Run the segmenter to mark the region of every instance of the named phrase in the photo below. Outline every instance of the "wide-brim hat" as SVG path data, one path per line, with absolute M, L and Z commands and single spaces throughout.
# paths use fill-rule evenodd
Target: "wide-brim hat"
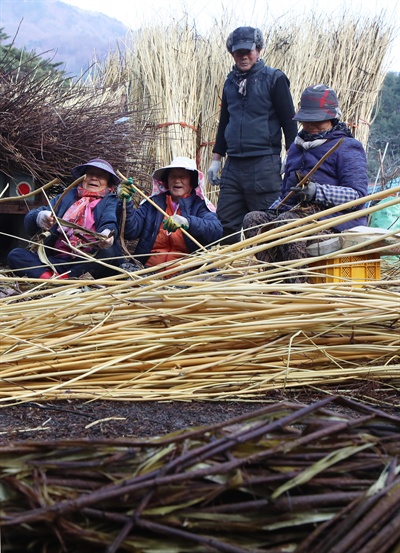
M 334 90 L 322 84 L 317 85 L 313 85 L 306 88 L 301 95 L 300 108 L 293 118 L 295 120 L 305 122 L 325 121 L 335 119 L 340 119 L 342 114 L 339 105 L 337 96 Z
M 170 169 L 179 168 L 184 169 L 195 172 L 198 177 L 199 172 L 197 168 L 195 160 L 185 157 L 176 157 L 171 163 L 171 164 L 158 169 L 152 175 L 153 179 L 164 182 L 166 180 L 167 174 Z
M 91 160 L 84 164 L 74 167 L 71 171 L 72 176 L 76 179 L 82 176 L 86 173 L 88 167 L 92 166 L 103 170 L 107 172 L 111 175 L 111 181 L 113 185 L 118 185 L 121 180 L 115 173 L 111 164 L 106 161 L 102 159 L 97 158 Z

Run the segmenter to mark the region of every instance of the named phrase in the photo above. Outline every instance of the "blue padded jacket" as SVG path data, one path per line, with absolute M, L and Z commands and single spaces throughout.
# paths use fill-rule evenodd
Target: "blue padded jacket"
M 290 192 L 290 188 L 299 184 L 295 171 L 299 171 L 305 176 L 331 147 L 344 136 L 344 141 L 325 161 L 312 176 L 311 180 L 322 185 L 327 184 L 348 187 L 354 189 L 362 197 L 367 195 L 368 185 L 366 153 L 361 143 L 353 137 L 348 136 L 344 130 L 337 129 L 326 135 L 327 141 L 321 145 L 314 148 L 305 149 L 293 143 L 289 149 L 285 171 L 285 175 L 282 186 L 281 197 L 285 197 Z M 332 229 L 340 232 L 355 226 L 367 224 L 366 217 L 360 217 L 336 226 Z M 294 205 L 299 201 L 288 197 L 286 205 Z M 324 218 L 336 217 L 349 211 L 340 211 Z M 353 210 L 359 210 L 365 207 L 362 203 Z M 329 206 L 321 206 L 322 209 L 328 209 Z
M 127 202 L 125 227 L 124 231 L 124 235 L 127 240 L 134 240 L 139 238 L 135 251 L 136 255 L 150 254 L 156 238 L 158 231 L 163 219 L 166 217 L 149 202 L 145 200 L 136 210 L 131 201 Z M 182 216 L 186 217 L 189 222 L 189 228 L 188 232 L 201 244 L 205 246 L 220 239 L 223 233 L 222 226 L 216 214 L 208 209 L 204 201 L 193 192 L 187 198 L 179 199 L 179 204 Z M 163 193 L 151 197 L 152 201 L 165 211 L 166 207 L 166 195 L 169 193 Z M 184 238 L 189 251 L 191 253 L 198 249 L 198 246 L 184 234 Z M 146 256 L 140 260 L 144 264 L 148 258 Z

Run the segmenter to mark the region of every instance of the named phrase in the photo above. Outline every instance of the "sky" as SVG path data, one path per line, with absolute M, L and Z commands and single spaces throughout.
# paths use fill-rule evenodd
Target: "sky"
M 345 2 L 341 0 L 330 0 L 326 2 L 311 0 L 159 0 L 61 0 L 64 2 L 86 10 L 97 11 L 119 20 L 132 29 L 136 29 L 145 24 L 165 22 L 178 19 L 186 14 L 192 19 L 196 21 L 196 26 L 200 31 L 209 25 L 213 26 L 222 14 L 230 14 L 230 20 L 233 28 L 240 25 L 262 26 L 265 21 L 276 21 L 282 18 L 298 14 L 302 16 L 308 11 L 318 15 L 327 14 L 330 18 L 340 16 L 344 12 L 364 16 L 375 16 L 384 13 L 386 18 L 396 26 L 395 36 L 387 60 L 387 70 L 400 72 L 400 0 L 352 0 Z

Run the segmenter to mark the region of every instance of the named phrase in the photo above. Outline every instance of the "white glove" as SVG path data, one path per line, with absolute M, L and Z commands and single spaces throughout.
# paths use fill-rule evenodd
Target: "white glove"
M 184 230 L 188 230 L 189 226 L 189 224 L 188 220 L 184 217 L 177 214 L 167 217 L 163 222 L 163 229 L 169 232 L 174 232 L 179 228 L 183 228 Z
M 114 242 L 114 237 L 113 235 L 103 240 L 100 240 L 99 244 L 99 248 L 102 249 L 106 249 L 112 246 Z M 100 232 L 100 234 L 105 236 L 106 237 L 110 236 L 111 230 L 109 229 L 104 229 L 104 230 Z
M 214 185 L 220 185 L 221 180 L 218 175 L 221 169 L 221 161 L 217 160 L 212 160 L 211 164 L 208 170 L 207 175 L 209 182 L 213 184 Z
M 45 230 L 49 230 L 54 224 L 54 219 L 51 211 L 45 210 L 41 210 L 38 214 L 36 220 L 36 222 L 37 226 Z

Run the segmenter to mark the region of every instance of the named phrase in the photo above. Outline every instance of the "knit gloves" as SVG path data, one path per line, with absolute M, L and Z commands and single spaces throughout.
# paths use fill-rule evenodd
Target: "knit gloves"
M 129 201 L 132 197 L 136 191 L 136 189 L 133 183 L 133 179 L 131 177 L 129 178 L 121 181 L 117 188 L 117 194 L 120 199 L 125 199 Z
M 185 230 L 189 230 L 189 224 L 188 220 L 184 217 L 176 214 L 173 215 L 168 217 L 163 221 L 163 229 L 169 232 L 174 232 L 178 229 L 181 228 Z
M 293 197 L 299 201 L 304 201 L 309 202 L 314 200 L 316 195 L 316 188 L 317 184 L 311 181 L 306 184 L 302 186 L 297 186 L 289 188 L 293 193 Z
M 212 184 L 216 186 L 220 185 L 221 181 L 221 180 L 218 175 L 219 175 L 221 168 L 221 161 L 217 160 L 212 160 L 212 161 L 209 168 L 207 173 L 208 181 Z

